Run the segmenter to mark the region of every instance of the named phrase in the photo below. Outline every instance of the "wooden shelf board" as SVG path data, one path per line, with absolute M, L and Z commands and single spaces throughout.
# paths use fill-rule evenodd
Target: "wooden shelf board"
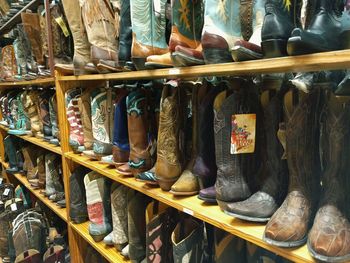
M 15 25 L 21 22 L 21 13 L 26 11 L 28 9 L 33 10 L 39 6 L 41 2 L 40 0 L 33 0 L 30 2 L 20 10 L 3 25 L 1 26 L 0 31 L 0 35 L 2 35 L 6 33 L 12 29 Z
M 103 74 L 96 74 L 77 76 L 61 76 L 57 77 L 57 81 L 101 80 L 125 80 L 150 79 L 173 78 L 184 78 L 193 77 L 216 76 L 241 75 L 248 75 L 268 73 L 299 72 L 342 69 L 350 67 L 350 49 L 348 50 L 334 51 L 307 55 L 284 57 L 251 61 L 216 64 L 198 66 L 175 68 L 149 70 Z
M 37 79 L 34 80 L 28 81 L 8 82 L 0 82 L 0 87 L 12 87 L 21 86 L 38 85 L 54 85 L 55 83 L 55 78 L 51 77 L 47 78 Z
M 60 155 L 62 155 L 62 151 L 60 146 L 56 146 L 42 139 L 38 139 L 38 138 L 26 135 L 22 135 L 20 136 L 16 136 L 24 140 L 41 147 L 45 149 Z M 9 129 L 9 128 L 2 125 L 0 125 L 0 129 L 1 129 L 7 132 Z
M 61 208 L 52 202 L 47 198 L 41 194 L 40 193 L 40 189 L 37 190 L 32 188 L 26 177 L 20 174 L 16 173 L 17 174 L 8 174 L 8 176 L 13 176 L 23 185 L 31 192 L 43 203 L 51 210 L 66 222 L 68 222 L 67 219 L 67 212 L 66 208 Z M 8 168 L 8 164 L 0 160 L 0 161 L 5 169 Z
M 131 261 L 127 259 L 120 254 L 114 247 L 115 246 L 109 246 L 105 245 L 102 241 L 97 243 L 92 238 L 89 233 L 88 229 L 89 225 L 89 221 L 79 224 L 74 224 L 70 222 L 71 227 L 90 244 L 104 257 L 110 262 L 115 263 L 119 262 L 122 263 L 126 263 Z
M 98 161 L 91 161 L 88 157 L 82 156 L 72 153 L 65 153 L 65 157 L 72 160 L 113 180 L 121 183 L 129 187 L 145 194 L 153 198 L 171 206 L 181 211 L 185 212 L 226 231 L 240 237 L 277 254 L 295 262 L 315 262 L 309 254 L 306 246 L 295 249 L 285 249 L 269 245 L 262 240 L 262 237 L 265 226 L 264 224 L 256 224 L 247 222 L 228 216 L 221 211 L 218 206 L 206 205 L 195 196 L 189 197 L 176 197 L 168 192 L 164 192 L 160 188 L 150 187 L 143 183 L 137 181 L 131 177 L 126 177 L 118 174 L 115 168 L 107 165 L 99 164 Z

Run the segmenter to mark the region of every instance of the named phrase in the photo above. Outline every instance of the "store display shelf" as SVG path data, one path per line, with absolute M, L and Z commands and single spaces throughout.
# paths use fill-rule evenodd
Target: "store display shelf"
M 88 228 L 89 224 L 89 222 L 88 221 L 80 224 L 74 224 L 70 222 L 71 227 L 81 236 L 89 243 L 103 256 L 110 262 L 115 263 L 126 263 L 131 261 L 127 259 L 120 254 L 114 247 L 115 246 L 108 246 L 103 243 L 104 242 L 95 242 L 89 234 Z
M 43 203 L 51 210 L 66 222 L 68 222 L 67 219 L 67 212 L 66 208 L 61 208 L 56 205 L 43 195 L 41 194 L 39 189 L 37 190 L 32 188 L 28 182 L 26 177 L 20 174 L 16 173 L 17 174 L 13 174 L 14 177 L 31 192 Z M 2 164 L 5 169 L 8 168 L 8 164 L 0 160 Z M 12 174 L 8 174 L 9 178 Z
M 34 10 L 43 2 L 39 0 L 33 0 L 30 2 L 20 10 L 10 19 L 4 24 L 0 27 L 0 35 L 2 35 L 6 33 L 12 29 L 15 25 L 21 22 L 21 13 L 26 11 L 27 9 L 32 10 Z
M 284 57 L 251 61 L 216 64 L 189 67 L 173 68 L 150 70 L 137 71 L 106 74 L 97 74 L 77 76 L 58 76 L 56 80 L 61 81 L 97 80 L 125 80 L 173 78 L 183 78 L 213 76 L 246 75 L 269 73 L 298 72 L 302 72 L 326 70 L 331 70 L 348 68 L 350 65 L 350 49 L 348 50 L 334 51 L 307 55 Z
M 99 173 L 113 180 L 121 183 L 129 187 L 145 194 L 157 200 L 211 224 L 228 232 L 236 236 L 240 237 L 290 260 L 294 262 L 315 262 L 309 254 L 306 246 L 294 249 L 285 249 L 269 245 L 262 240 L 265 225 L 246 222 L 229 216 L 223 213 L 218 206 L 208 205 L 199 200 L 196 196 L 188 197 L 177 197 L 167 192 L 162 191 L 160 188 L 150 187 L 143 183 L 137 181 L 133 178 L 123 176 L 117 173 L 114 167 L 102 164 L 97 161 L 90 160 L 88 157 L 82 156 L 70 152 L 65 154 L 65 157 L 73 161 Z
M 62 151 L 60 146 L 56 146 L 42 139 L 26 135 L 22 135 L 20 136 L 16 136 L 22 139 L 38 146 L 55 153 L 61 155 L 62 155 Z M 7 132 L 9 129 L 8 127 L 1 125 L 0 124 L 0 129 L 1 129 Z
M 48 77 L 50 78 L 34 79 L 36 80 L 27 81 L 9 82 L 0 82 L 0 87 L 11 87 L 24 86 L 28 86 L 43 85 L 41 86 L 50 85 L 54 85 L 55 83 L 55 79 L 52 77 Z

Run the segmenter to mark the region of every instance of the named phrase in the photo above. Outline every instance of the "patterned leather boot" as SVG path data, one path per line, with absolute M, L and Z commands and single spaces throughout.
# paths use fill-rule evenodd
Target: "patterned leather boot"
M 262 146 L 262 138 L 261 133 L 257 132 L 263 129 L 262 124 L 262 112 L 254 84 L 248 80 L 246 83 L 243 79 L 234 79 L 229 82 L 230 89 L 219 94 L 214 103 L 214 113 L 215 115 L 214 122 L 216 162 L 218 168 L 217 173 L 217 177 L 215 185 L 216 189 L 216 198 L 220 208 L 224 211 L 228 210 L 228 205 L 233 202 L 243 201 L 248 198 L 257 190 L 258 180 L 261 170 L 261 158 L 260 150 Z
M 120 23 L 119 44 L 119 62 L 120 66 L 124 67 L 124 70 L 127 63 L 130 64 L 131 62 L 131 54 L 132 36 L 131 17 L 130 4 L 130 0 L 121 0 L 120 3 Z
M 274 214 L 266 226 L 263 238 L 267 243 L 283 247 L 290 247 L 301 246 L 306 242 L 309 229 L 312 223 L 313 217 L 316 211 L 317 201 L 319 197 L 320 183 L 320 176 L 319 143 L 319 119 L 320 89 L 324 87 L 328 87 L 329 83 L 323 84 L 315 84 L 312 91 L 308 94 L 304 94 L 300 91 L 292 90 L 287 93 L 284 98 L 285 122 L 285 131 L 286 151 L 289 173 L 289 183 L 288 194 L 282 205 Z
M 23 102 L 24 97 L 26 96 L 26 92 L 20 92 L 12 102 L 11 105 L 15 123 L 14 124 L 14 129 L 10 129 L 7 134 L 18 135 L 23 135 L 28 134 L 28 133 L 30 129 L 30 122 L 24 111 Z
M 5 151 L 7 155 L 9 163 L 9 168 L 6 169 L 6 172 L 10 174 L 17 173 L 18 171 L 17 163 L 16 148 L 16 143 L 15 139 L 17 139 L 13 136 L 9 135 L 7 136 L 6 136 L 3 142 L 4 143 Z
M 349 163 L 346 158 L 350 153 L 349 151 L 350 143 L 349 137 L 350 133 L 349 124 L 350 108 L 349 97 L 335 97 L 332 93 L 331 85 L 326 91 L 326 102 L 323 107 L 323 113 L 321 121 L 321 129 L 322 131 L 320 139 L 321 144 L 323 165 L 322 184 L 323 191 L 321 201 L 311 230 L 308 236 L 308 249 L 312 256 L 317 260 L 329 262 L 348 262 L 350 259 L 350 211 L 348 207 L 349 198 L 347 192 L 349 185 Z
M 131 19 L 133 34 L 132 40 L 131 57 L 136 69 L 140 70 L 145 69 L 145 63 L 148 56 L 155 55 L 161 55 L 165 54 L 169 51 L 165 36 L 166 24 L 166 0 L 159 0 L 159 10 L 155 10 L 155 3 L 151 0 L 130 0 Z M 167 56 L 169 63 L 171 57 Z
M 36 137 L 38 138 L 42 138 L 43 136 L 42 129 L 43 131 L 43 125 L 40 119 L 37 104 L 38 106 L 39 100 L 39 92 L 37 91 L 31 90 L 33 91 L 28 92 L 25 98 L 24 99 L 24 104 L 23 102 L 24 109 L 30 121 L 31 133 L 31 135 Z
M 282 80 L 277 79 L 270 81 L 265 81 L 263 86 L 269 89 L 262 93 L 261 97 L 261 101 L 264 111 L 264 123 L 266 142 L 264 143 L 266 147 L 262 151 L 263 158 L 266 156 L 263 180 L 261 189 L 246 200 L 236 203 L 229 204 L 225 212 L 230 215 L 241 219 L 256 222 L 267 222 L 270 218 L 283 202 L 286 196 L 288 187 L 288 169 L 286 160 L 283 156 L 283 147 L 277 136 L 284 132 L 279 130 L 279 126 L 283 121 L 283 97 L 286 91 L 281 86 Z
M 51 144 L 58 145 L 60 144 L 60 134 L 58 125 L 58 121 L 57 106 L 56 94 L 55 94 L 50 98 L 49 103 L 49 109 L 50 117 L 52 128 L 52 134 L 53 138 L 50 141 Z
M 52 139 L 52 126 L 50 118 L 49 109 L 49 100 L 51 96 L 52 98 L 53 92 L 54 91 L 48 91 L 41 94 L 39 95 L 39 99 L 40 115 L 43 126 L 43 129 L 44 139 L 50 141 L 48 140 Z
M 282 0 L 266 0 L 265 9 L 265 16 L 263 24 L 261 36 L 262 40 L 261 45 L 264 57 L 266 58 L 279 57 L 288 55 L 287 52 L 287 43 L 288 39 L 291 35 L 293 29 L 300 26 L 300 20 L 301 0 L 288 1 Z
M 2 63 L 2 67 L 1 78 L 2 78 L 6 81 L 15 81 L 15 79 L 14 77 L 17 71 L 17 67 L 14 49 L 13 45 L 8 45 L 4 47 L 3 47 L 1 51 Z
M 82 127 L 83 129 L 84 143 L 84 147 L 85 151 L 88 150 L 92 150 L 93 148 L 93 135 L 92 131 L 91 114 L 91 91 L 96 87 L 90 87 L 85 89 L 84 89 L 79 98 L 78 96 L 78 105 L 81 116 Z
M 43 257 L 43 263 L 53 263 L 60 262 L 64 263 L 65 261 L 65 250 L 63 246 L 57 245 L 53 245 L 55 246 L 51 246 L 45 253 Z

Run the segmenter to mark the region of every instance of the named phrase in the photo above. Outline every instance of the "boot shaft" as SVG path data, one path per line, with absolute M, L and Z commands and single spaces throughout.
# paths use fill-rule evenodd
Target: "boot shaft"
M 122 63 L 130 60 L 131 58 L 131 50 L 132 38 L 131 17 L 130 4 L 130 0 L 122 0 L 121 2 L 120 17 L 120 24 L 119 45 L 119 62 Z
M 84 137 L 84 144 L 85 150 L 89 150 L 92 149 L 93 143 L 92 125 L 91 122 L 91 102 L 90 97 L 92 89 L 93 88 L 86 88 L 78 99 L 78 103 L 81 116 L 82 125 Z

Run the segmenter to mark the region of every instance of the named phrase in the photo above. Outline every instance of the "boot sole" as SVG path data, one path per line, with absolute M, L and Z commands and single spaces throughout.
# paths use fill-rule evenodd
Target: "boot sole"
M 230 216 L 243 220 L 253 222 L 268 222 L 270 219 L 270 217 L 267 217 L 263 218 L 247 216 L 235 213 L 230 212 L 226 210 L 224 210 L 224 213 Z
M 204 59 L 198 59 L 194 57 L 188 56 L 180 52 L 174 52 L 171 54 L 171 58 L 173 62 L 174 66 L 178 67 L 187 66 L 203 65 L 205 64 Z
M 76 217 L 72 218 L 72 217 L 70 218 L 73 223 L 76 224 L 80 224 L 85 222 L 88 221 L 87 217 Z
M 232 57 L 230 53 L 227 49 L 213 48 L 209 48 L 211 49 L 203 49 L 203 53 L 205 64 L 216 64 L 228 62 L 233 62 Z
M 176 196 L 192 196 L 198 194 L 199 191 L 185 192 L 180 192 L 171 190 L 168 192 Z
M 235 47 L 231 50 L 231 54 L 233 59 L 235 62 L 246 61 L 261 59 L 263 58 L 262 54 L 260 53 L 258 53 L 244 47 L 238 46 L 240 47 Z
M 267 238 L 264 232 L 263 237 L 263 241 L 264 241 L 269 244 L 272 245 L 285 248 L 298 247 L 302 246 L 303 245 L 307 242 L 307 236 L 300 240 L 296 241 L 289 242 L 277 241 Z
M 296 36 L 298 37 L 293 37 L 289 38 L 287 45 L 287 51 L 289 55 L 302 55 L 315 53 L 322 52 L 330 51 L 331 50 L 321 49 L 323 48 L 317 49 L 313 48 L 316 46 L 312 43 L 304 42 L 300 36 Z
M 215 204 L 215 205 L 217 204 L 217 200 L 216 199 L 208 198 L 198 195 L 197 198 L 207 203 L 211 204 Z
M 138 70 L 145 70 L 146 68 L 145 69 L 146 58 L 142 58 L 134 57 L 132 59 L 132 63 L 133 63 L 137 71 Z
M 271 58 L 288 56 L 287 49 L 287 40 L 279 39 L 269 39 L 271 40 L 266 40 L 261 42 L 261 46 L 264 58 Z
M 314 251 L 311 246 L 309 239 L 307 242 L 307 247 L 309 252 L 314 258 L 323 262 L 337 263 L 338 262 L 348 262 L 350 259 L 350 254 L 344 256 L 332 257 L 321 255 Z
M 137 178 L 136 177 L 136 181 L 142 182 L 148 184 L 149 185 L 153 185 L 158 186 L 159 185 L 157 181 L 150 181 L 144 180 Z
M 170 64 L 172 65 L 168 64 L 163 64 L 152 62 L 146 62 L 145 65 L 145 69 L 147 70 L 156 69 L 171 68 L 175 65 Z
M 177 181 L 179 177 L 172 179 L 163 179 L 156 176 L 157 181 L 160 187 L 163 191 L 170 191 L 173 184 Z
M 134 175 L 130 172 L 127 172 L 119 171 L 117 168 L 116 170 L 120 175 L 127 176 L 132 176 Z

